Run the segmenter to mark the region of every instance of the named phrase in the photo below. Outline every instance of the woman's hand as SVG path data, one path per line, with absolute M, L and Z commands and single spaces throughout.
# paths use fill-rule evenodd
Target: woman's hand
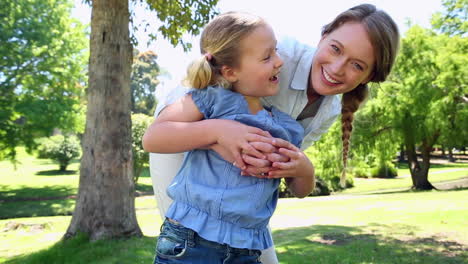
M 242 157 L 244 161 L 247 165 L 246 169 L 242 171 L 242 175 L 249 175 L 261 178 L 267 178 L 269 171 L 276 169 L 271 166 L 273 162 L 287 162 L 290 158 L 286 156 L 279 153 L 278 148 L 272 145 L 267 143 L 251 142 L 251 145 L 264 154 L 266 157 L 265 159 L 261 159 L 244 154 Z
M 244 169 L 247 167 L 242 157 L 244 155 L 248 155 L 256 158 L 265 160 L 268 157 L 260 151 L 263 149 L 268 149 L 268 146 L 271 146 L 274 140 L 268 132 L 255 127 L 248 126 L 232 120 L 218 120 L 213 128 L 213 129 L 217 139 L 215 144 L 210 147 L 225 159 L 233 163 L 239 168 Z M 258 147 L 261 150 L 257 150 Z

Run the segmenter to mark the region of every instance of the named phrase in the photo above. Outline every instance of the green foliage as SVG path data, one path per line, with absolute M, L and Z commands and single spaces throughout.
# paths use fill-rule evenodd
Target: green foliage
M 444 12 L 438 12 L 433 15 L 431 20 L 433 27 L 443 33 L 450 35 L 456 35 L 465 36 L 468 31 L 468 0 L 442 0 L 442 3 L 445 8 Z
M 350 174 L 354 177 L 361 178 L 369 178 L 372 176 L 371 175 L 370 171 L 371 167 L 368 162 L 361 158 L 357 158 L 356 155 L 354 159 L 349 162 L 350 169 L 349 170 Z M 371 156 L 372 155 L 367 155 L 367 157 Z
M 341 128 L 341 123 L 337 120 L 327 133 L 323 135 L 321 139 L 312 146 L 308 148 L 305 152 L 314 165 L 316 174 L 316 176 L 321 178 L 324 184 L 332 190 L 339 190 L 339 184 L 335 185 L 339 180 L 343 169 L 342 158 Z
M 136 184 L 139 177 L 144 167 L 149 167 L 149 153 L 144 150 L 142 146 L 142 138 L 146 130 L 153 120 L 152 116 L 150 116 L 143 114 L 133 114 L 131 118 L 132 120 L 132 145 L 133 157 L 134 165 L 133 163 L 134 173 L 134 180 Z
M 435 58 L 435 64 L 440 71 L 433 83 L 438 87 L 441 87 L 444 97 L 437 103 L 441 113 L 439 114 L 441 131 L 441 136 L 437 142 L 449 148 L 460 148 L 468 145 L 468 107 L 466 107 L 468 103 L 466 96 L 468 93 L 468 74 L 468 57 L 465 55 L 468 54 L 468 40 L 466 37 L 456 36 L 451 37 L 443 35 L 438 37 L 438 46 L 444 47 L 439 49 Z
M 79 102 L 84 91 L 87 41 L 83 25 L 70 17 L 72 3 L 68 0 L 5 0 L 0 2 L 0 53 L 2 57 L 0 64 L 0 159 L 6 158 L 14 160 L 16 155 L 15 146 L 24 145 L 30 149 L 35 148 L 34 139 L 38 137 L 50 135 L 54 127 L 66 132 L 75 130 Z
M 155 11 L 159 20 L 163 23 L 157 30 L 157 32 L 153 32 L 149 29 L 148 24 L 144 28 L 149 30 L 149 34 L 152 39 L 156 39 L 157 33 L 161 33 L 163 37 L 168 39 L 173 46 L 180 44 L 186 51 L 191 48 L 191 44 L 183 42 L 183 37 L 185 34 L 196 35 L 199 33 L 201 28 L 213 17 L 219 12 L 212 8 L 217 5 L 218 0 L 202 0 L 198 1 L 190 0 L 179 0 L 175 1 L 159 0 L 140 0 L 148 5 L 149 10 Z
M 60 167 L 60 171 L 65 171 L 67 167 L 73 159 L 80 157 L 81 148 L 79 140 L 76 136 L 70 136 L 56 135 L 45 139 L 41 139 L 40 142 L 39 153 L 39 157 L 52 159 L 54 161 L 58 163 Z
M 158 56 L 154 52 L 150 51 L 138 53 L 138 50 L 134 50 L 134 59 L 132 67 L 131 81 L 132 109 L 132 113 L 142 113 L 148 115 L 152 115 L 156 106 L 155 93 L 156 87 L 159 83 L 158 77 L 160 73 L 160 68 L 156 61 Z

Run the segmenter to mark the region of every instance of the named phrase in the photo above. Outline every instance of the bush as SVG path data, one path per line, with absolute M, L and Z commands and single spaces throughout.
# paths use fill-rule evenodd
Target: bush
M 144 168 L 149 166 L 149 153 L 145 151 L 142 146 L 142 138 L 145 132 L 148 127 L 152 122 L 153 118 L 150 116 L 143 114 L 134 114 L 131 116 L 132 122 L 132 146 L 133 158 L 134 178 L 134 182 L 137 183 L 139 176 Z
M 396 169 L 394 164 L 390 162 L 385 162 L 387 163 L 380 164 L 376 167 L 372 168 L 370 172 L 371 173 L 371 177 L 376 178 L 394 178 L 398 176 L 397 169 Z
M 323 196 L 330 195 L 331 191 L 329 185 L 323 180 L 319 177 L 316 177 L 316 184 L 314 189 L 309 196 Z M 279 198 L 284 198 L 295 197 L 287 187 L 286 183 L 284 179 L 282 179 L 279 188 Z
M 51 159 L 59 164 L 59 171 L 65 171 L 71 160 L 80 156 L 81 152 L 81 148 L 79 140 L 76 136 L 69 136 L 65 137 L 62 135 L 58 135 L 47 138 L 43 138 L 38 140 L 39 147 L 38 148 L 38 154 L 39 158 L 46 158 Z
M 279 194 L 279 198 L 284 198 L 295 197 L 290 191 L 286 184 L 285 179 L 281 179 L 281 182 L 278 189 Z
M 354 187 L 354 179 L 348 175 L 347 176 L 349 177 L 346 177 L 345 188 L 341 187 L 340 182 L 340 176 L 337 176 L 330 178 L 329 185 L 333 191 L 337 191 L 345 189 Z
M 364 167 L 354 167 L 350 170 L 350 174 L 354 177 L 361 178 L 369 178 L 371 177 L 371 173 L 370 168 Z
M 319 177 L 316 177 L 316 183 L 315 187 L 313 191 L 309 196 L 323 196 L 330 195 L 331 191 L 330 192 L 330 188 L 326 182 Z

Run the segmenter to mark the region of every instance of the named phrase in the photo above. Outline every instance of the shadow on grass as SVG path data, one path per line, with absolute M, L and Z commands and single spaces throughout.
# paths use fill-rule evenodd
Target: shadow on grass
M 8 186 L 4 185 L 0 185 L 0 219 L 16 218 L 21 217 L 56 216 L 59 215 L 72 215 L 74 208 L 77 188 L 62 185 L 60 186 L 46 186 L 38 188 L 34 188 L 22 185 L 12 189 Z M 151 185 L 145 184 L 137 184 L 135 195 L 137 196 L 144 195 L 153 195 L 153 189 Z
M 67 170 L 63 171 L 57 170 L 47 170 L 43 171 L 40 171 L 35 174 L 35 175 L 44 176 L 55 176 L 70 175 L 74 175 L 78 173 L 78 171 L 74 170 Z
M 70 264 L 93 263 L 152 263 L 154 252 L 156 237 L 146 237 L 123 239 L 106 240 L 90 242 L 85 236 L 81 235 L 71 239 L 58 242 L 51 247 L 31 254 L 23 255 L 11 258 L 4 263 L 9 264 L 40 264 L 44 263 L 53 264 L 61 264 L 65 263 Z
M 143 194 L 144 195 L 150 195 L 154 194 L 153 188 L 152 185 L 148 184 L 138 183 L 137 184 L 135 188 L 137 195 Z
M 55 200 L 29 201 L 4 202 L 0 202 L 0 219 L 4 219 L 26 217 L 56 216 L 63 215 L 72 215 L 74 209 L 75 203 L 75 199 L 57 199 Z
M 52 216 L 59 215 L 71 215 L 75 202 L 73 198 L 77 191 L 77 189 L 72 187 L 62 185 L 60 186 L 46 186 L 38 188 L 34 188 L 26 186 L 19 186 L 14 189 L 8 188 L 10 186 L 0 185 L 0 219 L 23 217 Z
M 62 199 L 76 194 L 77 188 L 72 186 L 66 185 L 50 185 L 38 187 L 36 188 L 25 185 L 15 186 L 14 190 L 10 186 L 4 185 L 0 185 L 0 202 L 17 201 L 33 201 L 51 199 Z
M 316 226 L 278 230 L 273 232 L 277 253 L 281 263 L 307 264 L 312 263 L 336 264 L 355 263 L 403 264 L 407 263 L 436 264 L 442 263 L 447 264 L 454 264 L 467 263 L 466 246 L 455 241 L 448 241 L 442 237 L 433 236 L 429 237 L 417 237 L 413 234 L 417 228 L 405 225 L 388 225 L 372 224 L 367 226 L 359 227 L 333 226 Z

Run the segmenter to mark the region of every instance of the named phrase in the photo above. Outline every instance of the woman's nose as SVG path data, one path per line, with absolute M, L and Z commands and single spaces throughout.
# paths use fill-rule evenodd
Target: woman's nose
M 330 68 L 332 71 L 331 73 L 336 75 L 339 76 L 344 74 L 345 65 L 346 63 L 346 59 L 342 57 L 338 58 L 337 58 L 330 64 Z

